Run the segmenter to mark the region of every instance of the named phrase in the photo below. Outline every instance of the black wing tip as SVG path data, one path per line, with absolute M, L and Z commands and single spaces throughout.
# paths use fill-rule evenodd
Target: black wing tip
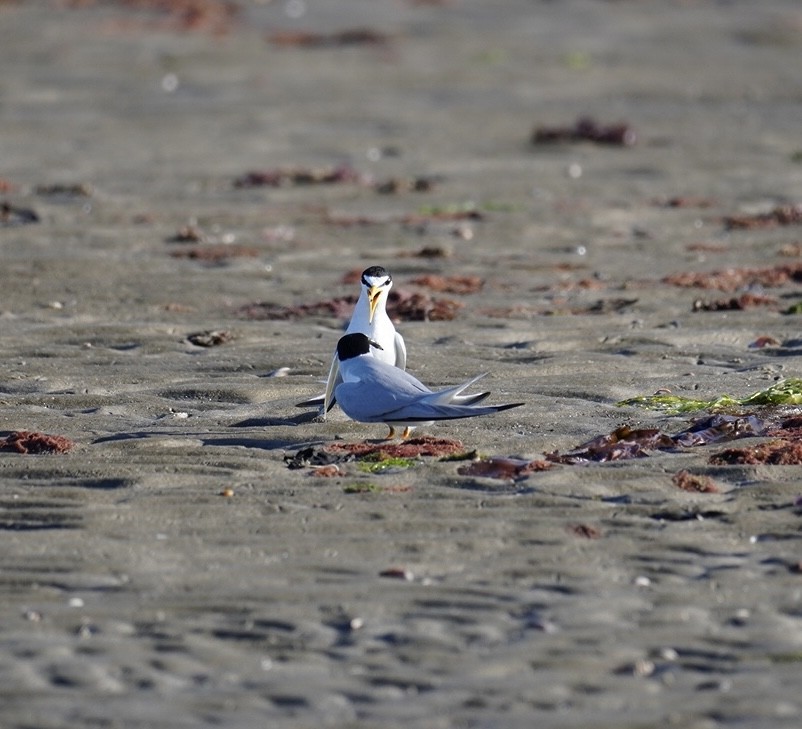
M 490 391 L 486 391 L 472 396 L 467 396 L 469 399 L 461 403 L 466 406 L 474 405 L 484 401 L 484 400 L 491 395 Z
M 515 408 L 525 405 L 527 403 L 521 402 L 516 403 L 512 403 L 496 406 L 494 406 L 498 412 Z
M 463 406 L 465 411 L 458 414 L 443 416 L 434 415 L 415 417 L 405 417 L 395 421 L 383 419 L 371 422 L 382 422 L 388 425 L 402 425 L 405 423 L 430 422 L 436 421 L 464 419 L 484 415 L 489 415 L 521 406 L 527 403 L 520 402 L 518 403 L 512 403 L 495 406 L 483 406 L 484 412 L 471 412 L 471 405 Z

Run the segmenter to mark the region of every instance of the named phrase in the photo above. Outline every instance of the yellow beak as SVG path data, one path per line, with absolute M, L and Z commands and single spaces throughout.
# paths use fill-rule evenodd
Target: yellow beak
M 372 323 L 373 318 L 381 296 L 382 289 L 379 287 L 371 287 L 368 289 L 369 309 L 369 323 Z

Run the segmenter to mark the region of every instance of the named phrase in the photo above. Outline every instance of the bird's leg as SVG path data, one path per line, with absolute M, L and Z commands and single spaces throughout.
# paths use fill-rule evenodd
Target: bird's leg
M 412 431 L 412 427 L 408 426 L 404 429 L 402 436 L 401 435 L 402 440 L 406 440 L 410 435 Z
M 392 440 L 395 436 L 395 429 L 392 425 L 388 425 L 389 429 L 389 432 L 385 439 L 386 440 Z

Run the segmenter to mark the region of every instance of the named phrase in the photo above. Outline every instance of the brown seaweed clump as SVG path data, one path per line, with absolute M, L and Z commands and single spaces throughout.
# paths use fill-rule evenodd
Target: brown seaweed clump
M 387 34 L 380 31 L 365 27 L 358 27 L 330 33 L 322 33 L 299 31 L 284 31 L 273 33 L 266 39 L 272 44 L 279 47 L 296 47 L 309 49 L 356 46 L 382 46 L 388 43 L 391 37 Z
M 198 245 L 173 251 L 169 254 L 174 258 L 194 260 L 203 263 L 217 265 L 234 258 L 254 258 L 261 255 L 261 251 L 254 247 L 249 246 L 220 244 L 221 245 Z
M 722 311 L 740 311 L 760 307 L 778 307 L 779 303 L 776 298 L 768 296 L 755 294 L 746 292 L 737 297 L 708 301 L 698 299 L 693 302 L 692 309 L 694 312 L 703 311 L 707 312 Z
M 347 165 L 340 165 L 328 167 L 315 168 L 299 167 L 283 167 L 264 170 L 248 171 L 234 180 L 233 184 L 234 188 L 243 189 L 265 187 L 301 187 L 315 185 L 351 184 L 363 182 L 363 177 L 358 171 Z
M 462 303 L 451 299 L 437 299 L 421 293 L 416 293 L 401 290 L 391 292 L 388 301 L 387 312 L 390 317 L 396 319 L 404 321 L 450 321 L 454 319 L 463 305 Z
M 410 283 L 430 289 L 434 291 L 457 294 L 473 294 L 478 292 L 484 287 L 484 281 L 481 277 L 472 275 L 459 275 L 447 276 L 432 274 L 426 274 L 413 279 Z
M 795 283 L 802 281 L 802 264 L 785 264 L 772 267 L 758 269 L 754 268 L 731 268 L 708 272 L 684 272 L 668 275 L 663 278 L 662 282 L 670 285 L 687 288 L 713 289 L 727 292 L 731 292 L 745 288 L 758 286 L 775 288 Z
M 695 475 L 686 470 L 680 470 L 672 476 L 672 481 L 677 488 L 685 491 L 699 493 L 720 493 L 720 490 L 709 476 Z
M 688 428 L 671 436 L 657 428 L 633 428 L 627 425 L 620 426 L 610 433 L 598 436 L 565 453 L 556 451 L 545 455 L 548 462 L 572 465 L 599 462 L 616 461 L 647 457 L 652 450 L 670 450 L 708 445 L 740 438 L 763 435 L 765 431 L 764 422 L 752 415 L 740 415 L 715 414 L 694 419 Z
M 201 230 L 201 229 L 193 225 L 185 225 L 178 229 L 175 234 L 167 239 L 167 243 L 203 243 L 205 240 L 205 236 Z
M 257 302 L 240 306 L 236 313 L 242 318 L 254 320 L 291 320 L 317 316 L 343 318 L 349 317 L 357 300 L 355 296 L 347 296 L 314 303 L 285 306 L 270 302 Z
M 115 4 L 131 10 L 150 13 L 157 19 L 151 25 L 159 29 L 187 32 L 206 32 L 215 35 L 224 35 L 230 31 L 240 11 L 240 4 L 230 0 L 107 0 L 107 4 Z M 68 6 L 78 8 L 100 4 L 101 0 L 69 0 Z
M 566 530 L 568 533 L 581 538 L 588 539 L 598 539 L 602 537 L 603 533 L 601 529 L 593 525 L 585 523 L 571 523 L 566 526 Z
M 509 457 L 490 457 L 476 460 L 459 468 L 458 473 L 464 476 L 473 476 L 516 481 L 526 478 L 533 473 L 544 471 L 553 467 L 551 462 L 540 460 L 528 460 Z
M 730 465 L 734 464 L 745 465 L 802 465 L 802 441 L 794 441 L 780 440 L 761 444 L 752 447 L 727 449 L 710 457 L 709 462 L 716 465 Z
M 316 467 L 316 475 L 334 476 L 342 474 L 339 470 L 331 469 L 320 471 L 321 467 L 336 466 L 342 463 L 361 461 L 375 462 L 390 459 L 409 459 L 421 457 L 436 457 L 445 458 L 462 456 L 465 452 L 463 444 L 457 440 L 423 435 L 416 438 L 411 438 L 400 443 L 382 442 L 331 443 L 321 447 L 313 446 L 302 449 L 293 455 L 285 456 L 285 462 L 290 469 Z
M 742 229 L 770 228 L 778 226 L 798 225 L 802 223 L 802 204 L 775 206 L 772 210 L 763 213 L 726 216 L 723 220 L 725 228 L 729 230 Z
M 330 453 L 353 457 L 360 460 L 368 457 L 372 459 L 410 458 L 421 457 L 446 457 L 464 454 L 464 447 L 461 441 L 447 438 L 439 438 L 425 435 L 415 438 L 411 438 L 399 443 L 371 443 L 367 442 L 353 443 L 333 443 L 326 446 L 326 450 Z
M 268 302 L 258 302 L 244 305 L 237 310 L 238 315 L 246 319 L 259 320 L 290 320 L 321 316 L 325 317 L 329 316 L 341 319 L 350 318 L 358 297 L 350 295 L 317 302 L 286 306 Z M 434 298 L 422 293 L 406 291 L 402 289 L 390 293 L 387 306 L 387 313 L 393 319 L 399 321 L 450 321 L 456 317 L 463 304 L 450 299 Z
M 389 195 L 398 194 L 406 192 L 428 192 L 432 191 L 441 178 L 434 176 L 428 176 L 422 175 L 410 178 L 403 178 L 395 177 L 380 181 L 374 184 L 374 189 L 377 193 Z
M 605 462 L 647 457 L 647 450 L 668 449 L 675 447 L 674 439 L 656 428 L 633 428 L 627 425 L 622 425 L 610 433 L 593 438 L 567 453 L 562 454 L 556 451 L 544 455 L 548 462 L 570 465 L 592 462 Z
M 207 330 L 207 331 L 192 333 L 187 336 L 187 340 L 193 345 L 201 347 L 212 347 L 221 345 L 233 340 L 233 334 L 227 330 Z
M 654 204 L 661 207 L 678 209 L 683 208 L 704 209 L 716 206 L 718 204 L 715 199 L 707 197 L 691 195 L 677 195 L 677 196 L 655 199 Z
M 47 434 L 34 431 L 14 431 L 5 438 L 0 439 L 0 450 L 10 451 L 23 454 L 66 453 L 74 447 L 75 443 L 65 436 Z
M 590 117 L 581 117 L 571 126 L 539 126 L 534 129 L 531 136 L 531 142 L 535 145 L 578 142 L 586 141 L 603 145 L 632 147 L 637 142 L 637 134 L 628 123 L 602 124 Z

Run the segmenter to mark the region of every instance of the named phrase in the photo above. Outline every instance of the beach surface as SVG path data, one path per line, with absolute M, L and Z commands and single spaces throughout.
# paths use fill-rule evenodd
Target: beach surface
M 743 403 L 714 414 L 713 406 L 680 413 L 620 402 L 655 392 L 711 402 L 726 394 L 739 400 L 801 377 L 802 187 L 802 10 L 794 0 L 764 2 L 520 0 L 253 2 L 89 2 L 0 2 L 0 327 L 4 368 L 0 386 L 0 725 L 6 729 L 98 727 L 403 727 L 412 729 L 797 727 L 802 713 L 802 481 L 799 407 Z M 385 426 L 354 423 L 335 408 L 323 422 L 295 403 L 319 394 L 365 267 L 386 266 L 394 278 L 394 315 L 408 347 L 408 370 L 432 388 L 453 385 L 482 372 L 490 403 L 525 402 L 499 415 L 432 425 L 408 452 L 354 457 L 386 436 Z M 783 455 L 763 457 L 780 437 Z

